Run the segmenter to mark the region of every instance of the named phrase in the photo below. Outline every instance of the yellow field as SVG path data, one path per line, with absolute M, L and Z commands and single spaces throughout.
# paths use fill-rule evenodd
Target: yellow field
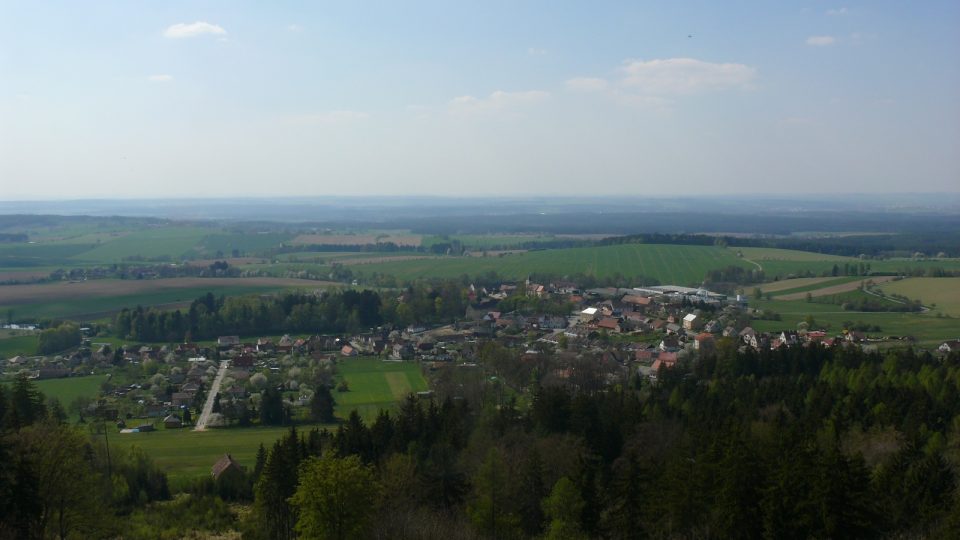
M 947 315 L 960 317 L 960 276 L 950 278 L 908 278 L 883 284 L 881 288 L 885 293 L 902 295 L 912 299 L 918 299 L 926 306 L 931 307 L 934 312 L 939 312 Z M 960 333 L 960 321 L 957 322 L 958 333 Z

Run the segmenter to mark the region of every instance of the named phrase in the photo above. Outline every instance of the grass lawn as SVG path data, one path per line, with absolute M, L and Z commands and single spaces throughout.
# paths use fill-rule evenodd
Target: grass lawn
M 914 300 L 920 300 L 925 306 L 932 307 L 933 311 L 953 316 L 960 317 L 960 277 L 950 278 L 910 278 L 886 283 L 879 287 L 887 294 L 898 294 Z
M 372 422 L 381 409 L 391 409 L 410 393 L 427 390 L 428 386 L 421 373 L 419 364 L 407 362 L 386 362 L 373 358 L 348 358 L 340 361 L 337 366 L 339 376 L 348 382 L 349 392 L 332 392 L 337 403 L 336 412 L 338 417 L 346 419 L 355 408 L 368 424 Z

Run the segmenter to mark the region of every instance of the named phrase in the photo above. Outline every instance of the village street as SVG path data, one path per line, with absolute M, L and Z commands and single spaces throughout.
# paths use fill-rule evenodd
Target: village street
M 213 409 L 215 399 L 219 392 L 221 384 L 229 364 L 229 360 L 223 360 L 220 364 L 217 374 L 208 392 L 205 404 L 193 430 L 196 431 L 204 431 L 206 427 Z

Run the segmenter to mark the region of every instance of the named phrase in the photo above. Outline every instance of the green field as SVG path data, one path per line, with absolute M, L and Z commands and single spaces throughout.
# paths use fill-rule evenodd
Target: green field
M 75 257 L 89 250 L 93 246 L 81 244 L 41 244 L 8 244 L 0 245 L 0 267 L 15 269 L 68 265 L 72 266 L 76 264 Z
M 110 434 L 110 444 L 124 447 L 137 446 L 141 448 L 167 473 L 170 480 L 175 486 L 192 477 L 198 477 L 210 474 L 210 468 L 224 453 L 229 453 L 243 466 L 252 469 L 255 463 L 256 452 L 261 443 L 268 448 L 279 438 L 290 430 L 285 427 L 266 427 L 213 429 L 202 432 L 195 432 L 189 429 L 166 430 L 161 427 L 158 431 L 148 433 Z M 301 426 L 297 429 L 310 429 L 310 426 Z
M 860 261 L 852 257 L 837 256 L 803 251 L 772 248 L 744 247 L 730 248 L 741 252 L 744 257 L 759 263 L 763 264 L 768 261 L 797 261 L 802 262 L 819 261 L 844 262 Z
M 352 410 L 356 409 L 366 422 L 373 422 L 380 409 L 392 409 L 398 401 L 406 397 L 409 393 L 427 390 L 428 386 L 421 373 L 419 364 L 406 362 L 386 362 L 373 358 L 346 358 L 337 363 L 338 374 L 347 381 L 350 390 L 346 392 L 334 392 L 334 397 L 337 402 L 336 412 L 339 417 L 346 418 Z
M 808 314 L 813 316 L 819 326 L 828 325 L 831 332 L 839 332 L 842 328 L 842 323 L 846 321 L 861 322 L 881 327 L 879 334 L 886 336 L 894 335 L 899 336 L 909 335 L 914 337 L 924 346 L 934 346 L 946 340 L 960 338 L 960 319 L 950 318 L 940 318 L 928 313 L 867 312 L 843 311 L 839 305 L 800 301 L 751 301 L 751 307 L 775 311 L 781 315 L 782 321 L 753 320 L 750 326 L 759 331 L 774 331 L 796 329 L 796 325 L 804 320 Z
M 426 236 L 422 240 L 421 245 L 428 247 L 434 244 L 458 241 L 465 247 L 473 249 L 488 249 L 500 247 L 505 248 L 515 247 L 528 242 L 556 240 L 553 235 L 527 234 L 492 234 L 490 235 L 472 235 Z
M 138 256 L 145 257 L 168 257 L 172 260 L 176 260 L 182 256 L 188 254 L 210 233 L 210 229 L 197 227 L 181 227 L 165 227 L 135 231 L 100 245 L 90 250 L 77 254 L 74 259 L 82 261 L 108 263 L 119 262 L 126 257 Z
M 934 312 L 938 312 L 960 318 L 960 278 L 955 277 L 951 278 L 910 278 L 881 284 L 880 289 L 888 294 L 898 294 L 914 300 L 919 300 L 926 306 L 931 307 Z
M 858 265 L 862 263 L 869 266 L 870 272 L 911 274 L 915 271 L 938 269 L 954 271 L 960 270 L 960 259 L 928 259 L 924 260 L 900 259 L 871 260 L 801 251 L 770 248 L 739 247 L 730 249 L 740 250 L 744 257 L 761 265 L 768 280 L 776 277 L 783 278 L 811 273 L 817 276 L 831 273 L 835 264 L 842 271 L 844 263 Z
M 293 236 L 288 234 L 272 233 L 219 233 L 217 234 L 210 234 L 202 238 L 196 247 L 198 252 L 213 256 L 219 251 L 229 257 L 234 249 L 244 253 L 250 253 L 277 247 L 282 243 L 290 240 Z
M 251 278 L 251 285 L 219 285 L 214 278 L 203 278 L 205 284 L 193 287 L 171 288 L 161 288 L 164 284 L 164 280 L 154 280 L 150 282 L 159 285 L 157 290 L 146 290 L 142 293 L 117 295 L 108 293 L 97 296 L 85 295 L 74 298 L 46 298 L 28 304 L 2 305 L 2 288 L 0 288 L 0 312 L 5 313 L 11 309 L 16 318 L 71 318 L 79 320 L 95 320 L 110 316 L 124 307 L 147 306 L 171 307 L 188 303 L 209 292 L 215 295 L 226 295 L 265 294 L 300 288 L 309 288 L 315 284 L 316 289 L 325 286 L 319 282 L 305 281 L 302 287 L 270 284 L 257 284 Z M 4 345 L 0 345 L 1 352 Z
M 20 355 L 26 356 L 35 355 L 38 344 L 38 339 L 37 335 L 21 335 L 19 336 L 9 336 L 0 338 L 0 358 L 9 358 Z
M 274 233 L 240 233 L 224 231 L 218 228 L 176 225 L 132 230 L 115 229 L 104 230 L 88 227 L 65 228 L 29 234 L 34 243 L 22 244 L 0 245 L 0 267 L 15 269 L 39 267 L 73 268 L 97 264 L 107 264 L 120 262 L 129 257 L 164 258 L 175 261 L 185 257 L 215 257 L 219 251 L 227 258 L 235 250 L 248 254 L 279 246 L 293 235 Z
M 47 400 L 54 398 L 60 401 L 65 410 L 69 410 L 69 404 L 79 397 L 96 398 L 99 392 L 100 386 L 106 379 L 106 375 L 89 375 L 91 376 L 38 380 L 33 381 L 38 391 L 44 394 Z M 72 422 L 78 420 L 78 415 L 70 414 Z M 10 384 L 8 379 L 5 384 Z
M 44 394 L 48 399 L 54 397 L 60 400 L 61 404 L 66 408 L 78 397 L 86 397 L 93 398 L 97 396 L 99 392 L 100 386 L 106 379 L 106 375 L 90 375 L 90 376 L 40 380 L 35 382 L 38 390 Z
M 612 246 L 545 250 L 490 257 L 448 257 L 437 259 L 398 261 L 363 265 L 353 268 L 355 274 L 368 275 L 375 273 L 395 275 L 399 279 L 409 280 L 424 277 L 454 278 L 465 274 L 475 276 L 492 271 L 510 279 L 523 279 L 533 272 L 561 276 L 582 273 L 604 278 L 618 274 L 629 277 L 642 276 L 653 278 L 665 284 L 700 285 L 708 270 L 732 266 L 752 268 L 750 264 L 737 257 L 733 250 L 710 246 L 627 244 Z

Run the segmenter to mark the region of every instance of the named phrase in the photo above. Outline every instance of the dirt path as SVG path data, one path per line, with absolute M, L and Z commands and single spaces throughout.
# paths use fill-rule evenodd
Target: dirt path
M 222 360 L 217 374 L 208 392 L 206 401 L 194 428 L 194 431 L 205 431 L 213 408 L 215 399 L 219 392 L 221 384 L 229 364 L 229 360 Z
M 763 268 L 761 264 L 745 257 L 741 258 L 745 261 L 750 263 L 754 265 L 762 272 Z
M 860 288 L 861 282 L 872 282 L 875 284 L 883 283 L 894 280 L 896 276 L 876 276 L 872 277 L 866 276 L 861 280 L 853 281 L 824 288 L 805 292 L 801 292 L 779 296 L 776 297 L 777 300 L 783 300 L 788 301 L 805 299 L 808 293 L 813 297 L 818 297 L 844 293 L 856 290 Z

